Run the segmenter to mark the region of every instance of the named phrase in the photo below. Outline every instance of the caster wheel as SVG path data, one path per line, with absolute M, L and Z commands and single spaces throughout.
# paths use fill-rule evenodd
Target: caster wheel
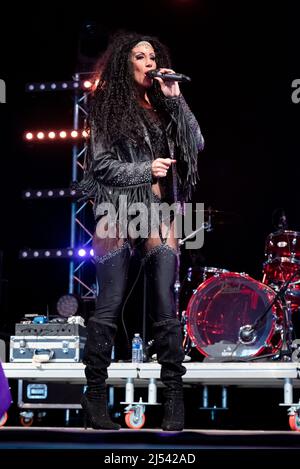
M 4 426 L 8 419 L 8 415 L 6 411 L 1 417 L 0 420 L 0 427 Z
M 145 423 L 146 417 L 145 419 L 145 414 L 139 414 L 141 415 L 137 418 L 134 411 L 129 411 L 131 412 L 126 413 L 125 419 L 126 425 L 130 428 L 135 429 L 139 429 L 143 427 Z
M 296 413 L 289 416 L 289 425 L 291 429 L 291 430 L 295 431 L 300 432 L 300 418 L 298 414 Z
M 28 427 L 32 426 L 33 422 L 33 418 L 20 417 L 20 424 L 24 427 Z

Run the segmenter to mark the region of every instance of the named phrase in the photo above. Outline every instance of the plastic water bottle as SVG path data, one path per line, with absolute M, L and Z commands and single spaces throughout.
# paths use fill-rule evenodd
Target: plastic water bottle
M 132 362 L 135 363 L 139 363 L 143 362 L 143 341 L 139 333 L 135 333 L 132 342 Z

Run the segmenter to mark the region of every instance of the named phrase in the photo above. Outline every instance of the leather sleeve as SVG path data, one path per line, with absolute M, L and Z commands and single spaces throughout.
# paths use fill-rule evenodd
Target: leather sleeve
M 91 147 L 93 162 L 93 167 L 94 177 L 100 182 L 106 185 L 112 186 L 125 187 L 144 184 L 153 182 L 152 181 L 151 161 L 131 162 L 124 162 L 119 159 L 113 147 L 109 148 L 105 147 L 100 138 L 95 139 L 91 131 Z
M 202 151 L 204 147 L 204 139 L 199 125 L 197 120 L 195 116 L 190 109 L 183 96 L 181 95 L 177 97 L 168 98 L 165 100 L 167 108 L 172 118 L 176 121 L 178 120 L 178 114 L 180 113 L 184 118 L 186 122 L 187 126 L 191 131 L 195 139 L 196 144 L 198 151 Z

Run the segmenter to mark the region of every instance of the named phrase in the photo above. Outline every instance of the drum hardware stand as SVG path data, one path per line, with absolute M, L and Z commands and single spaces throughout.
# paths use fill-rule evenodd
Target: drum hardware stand
M 179 246 L 183 245 L 187 240 L 195 236 L 199 231 L 204 230 L 208 231 L 212 231 L 212 226 L 211 219 L 207 222 L 203 222 L 199 228 L 195 230 L 187 236 L 179 241 Z
M 182 323 L 182 320 L 180 310 L 180 292 L 181 288 L 180 275 L 180 247 L 189 239 L 194 237 L 199 231 L 203 230 L 212 231 L 212 210 L 209 206 L 209 213 L 208 222 L 203 222 L 199 228 L 195 230 L 186 237 L 178 240 L 177 259 L 177 264 L 176 268 L 174 288 L 175 302 L 175 310 L 177 319 Z M 174 202 L 176 205 L 177 214 L 181 214 L 184 213 L 184 208 L 178 197 L 179 192 L 178 187 L 177 170 L 176 165 L 173 164 L 171 167 L 172 171 L 172 178 L 173 194 Z M 169 150 L 171 158 L 175 158 L 174 151 L 174 143 L 168 139 Z M 184 327 L 185 339 L 187 336 L 186 325 L 184 323 Z
M 186 316 L 186 311 L 180 312 L 180 293 L 181 289 L 180 274 L 179 270 L 180 266 L 180 247 L 184 245 L 186 241 L 193 237 L 202 230 L 205 230 L 210 233 L 213 229 L 212 224 L 212 210 L 210 206 L 208 210 L 209 215 L 207 222 L 203 222 L 200 227 L 192 232 L 184 238 L 179 240 L 178 245 L 179 247 L 177 257 L 178 255 L 178 259 L 176 273 L 176 278 L 174 286 L 175 294 L 176 317 L 180 320 L 183 330 L 183 334 L 184 338 L 183 343 L 184 354 L 188 355 L 193 347 L 195 347 L 194 343 L 190 339 L 187 331 Z
M 189 239 L 193 237 L 201 230 L 206 229 L 210 231 L 212 230 L 211 207 L 209 207 L 209 215 L 208 222 L 202 223 L 200 227 L 189 235 L 178 242 L 177 263 L 175 282 L 174 286 L 175 298 L 175 305 L 176 317 L 181 320 L 179 300 L 179 295 L 181 287 L 179 270 L 180 268 L 180 247 Z M 174 202 L 176 205 L 177 213 L 183 213 L 184 209 L 182 204 L 179 199 L 178 181 L 176 165 L 172 164 L 171 168 L 172 170 L 172 185 Z M 168 144 L 169 148 L 170 158 L 175 158 L 175 147 L 174 143 L 168 138 Z
M 285 296 L 286 287 L 282 295 L 283 313 L 284 322 L 283 320 L 283 332 L 282 337 L 283 341 L 279 356 L 282 361 L 291 361 L 293 352 L 292 347 L 292 341 L 293 343 L 292 334 L 293 328 L 291 320 L 291 311 L 290 302 L 286 301 Z
M 190 338 L 188 334 L 187 327 L 187 318 L 186 311 L 182 311 L 181 319 L 181 323 L 183 328 L 183 348 L 186 355 L 188 355 L 191 351 L 192 348 L 196 346 L 195 345 Z
M 292 338 L 293 330 L 293 325 L 291 319 L 291 311 L 290 302 L 286 300 L 286 292 L 290 284 L 295 276 L 299 274 L 300 270 L 297 270 L 282 286 L 277 293 L 272 303 L 274 304 L 278 297 L 281 301 L 283 306 L 283 332 L 282 337 L 283 343 L 279 354 L 279 358 L 283 361 L 291 361 L 292 359 L 294 346 L 293 345 L 293 336 Z
M 189 239 L 194 237 L 199 231 L 203 230 L 212 231 L 211 215 L 210 217 L 209 215 L 209 221 L 207 222 L 202 223 L 200 227 L 194 231 L 184 238 L 179 240 L 178 243 L 179 248 L 178 251 L 177 256 L 177 260 L 176 277 L 174 287 L 175 295 L 175 299 L 176 315 L 179 320 L 181 320 L 180 307 L 179 295 L 181 290 L 180 275 L 179 268 L 180 270 L 180 247 L 185 244 L 185 242 Z

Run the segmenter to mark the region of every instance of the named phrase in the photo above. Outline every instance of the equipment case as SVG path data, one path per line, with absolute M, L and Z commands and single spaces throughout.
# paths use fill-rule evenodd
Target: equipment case
M 31 336 L 11 336 L 10 341 L 10 362 L 29 362 L 33 361 L 40 362 L 79 362 L 82 358 L 86 338 L 79 336 L 49 336 L 45 337 Z
M 10 362 L 80 362 L 83 355 L 83 351 L 86 340 L 86 328 L 79 324 L 59 323 L 57 322 L 41 324 L 31 323 L 17 323 L 15 326 L 15 335 L 10 337 L 10 349 L 9 358 Z

